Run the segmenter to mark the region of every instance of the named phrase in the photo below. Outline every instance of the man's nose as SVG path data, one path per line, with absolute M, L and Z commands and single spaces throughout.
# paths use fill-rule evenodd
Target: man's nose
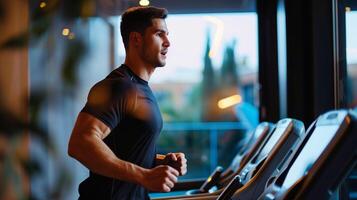
M 165 39 L 163 45 L 165 47 L 169 47 L 170 46 L 170 42 L 168 38 L 169 37 L 165 37 Z

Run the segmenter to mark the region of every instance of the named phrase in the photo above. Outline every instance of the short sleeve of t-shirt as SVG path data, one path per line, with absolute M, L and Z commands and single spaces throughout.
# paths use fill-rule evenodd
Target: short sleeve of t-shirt
M 88 96 L 86 105 L 84 107 L 81 112 L 84 112 L 90 114 L 100 120 L 104 123 L 112 130 L 116 127 L 125 116 L 133 110 L 135 103 L 136 96 L 135 87 L 129 82 L 121 80 L 109 80 L 105 79 L 94 86 L 91 89 Z

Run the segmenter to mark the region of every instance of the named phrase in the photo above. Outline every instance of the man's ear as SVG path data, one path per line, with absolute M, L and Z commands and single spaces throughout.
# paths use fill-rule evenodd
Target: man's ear
M 132 43 L 135 47 L 139 46 L 142 42 L 142 35 L 138 32 L 131 32 L 129 36 L 129 40 L 131 44 Z

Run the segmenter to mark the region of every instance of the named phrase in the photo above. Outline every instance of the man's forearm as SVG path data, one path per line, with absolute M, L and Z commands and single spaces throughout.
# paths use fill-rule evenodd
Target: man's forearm
M 125 181 L 140 183 L 145 174 L 146 169 L 129 162 L 119 159 L 111 150 L 102 140 L 102 139 L 94 135 L 89 135 L 79 138 L 71 138 L 69 145 L 69 154 L 80 162 L 92 171 L 101 175 L 114 178 Z

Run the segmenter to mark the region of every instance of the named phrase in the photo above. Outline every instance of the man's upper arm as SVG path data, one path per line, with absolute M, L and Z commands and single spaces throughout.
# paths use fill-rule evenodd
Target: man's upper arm
M 104 123 L 100 120 L 90 114 L 84 112 L 80 112 L 79 114 L 73 130 L 70 142 L 74 140 L 83 138 L 89 136 L 96 136 L 101 139 L 103 140 L 110 132 L 111 131 L 109 127 Z

